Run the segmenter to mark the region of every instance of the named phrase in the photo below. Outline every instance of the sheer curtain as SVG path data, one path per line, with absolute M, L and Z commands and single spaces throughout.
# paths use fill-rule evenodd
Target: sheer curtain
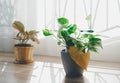
M 54 29 L 58 28 L 57 27 L 56 19 L 59 17 L 65 16 L 65 17 L 69 18 L 71 23 L 75 23 L 79 26 L 77 27 L 84 29 L 91 28 L 98 32 L 101 31 L 115 27 L 120 26 L 120 0 L 88 0 L 37 0 L 37 10 L 38 26 L 46 27 Z M 88 22 L 84 19 L 89 15 L 91 16 L 91 18 L 90 22 Z
M 45 28 L 58 29 L 56 19 L 59 17 L 67 17 L 70 21 L 70 23 L 75 23 L 77 24 L 79 28 L 83 29 L 87 29 L 89 28 L 93 29 L 97 32 L 101 32 L 105 30 L 110 30 L 108 29 L 119 27 L 120 25 L 120 0 L 94 0 L 96 1 L 90 0 L 29 0 L 16 0 L 16 8 L 15 8 L 17 13 L 16 15 L 16 19 L 24 22 L 28 29 L 34 29 L 41 30 Z M 88 22 L 86 21 L 86 17 L 90 15 L 91 16 L 91 20 Z

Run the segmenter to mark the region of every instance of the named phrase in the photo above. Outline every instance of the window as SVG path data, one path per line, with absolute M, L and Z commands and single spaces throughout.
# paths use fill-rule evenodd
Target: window
M 57 26 L 56 19 L 59 17 L 64 16 L 71 20 L 69 21 L 72 23 L 76 23 L 78 26 L 79 27 L 84 29 L 89 28 L 91 28 L 98 32 L 101 31 L 108 29 L 115 28 L 120 26 L 120 0 L 88 0 L 37 0 L 37 16 L 38 26 L 42 26 L 42 28 L 45 27 L 43 28 L 47 27 L 55 29 Z M 85 19 L 87 15 L 91 15 L 91 21 L 89 22 L 88 23 Z

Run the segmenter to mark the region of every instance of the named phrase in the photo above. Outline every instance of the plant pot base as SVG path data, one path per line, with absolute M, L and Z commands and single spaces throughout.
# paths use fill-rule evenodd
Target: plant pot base
M 25 60 L 27 61 L 23 60 L 25 61 L 15 60 L 14 63 L 17 64 L 23 64 L 35 62 L 32 60 Z
M 70 78 L 79 78 L 83 76 L 83 74 L 75 74 L 71 73 L 71 75 L 67 74 L 66 75 L 65 77 Z

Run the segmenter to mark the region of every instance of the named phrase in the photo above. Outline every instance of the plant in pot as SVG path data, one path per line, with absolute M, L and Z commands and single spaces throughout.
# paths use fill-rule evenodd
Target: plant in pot
M 12 25 L 14 29 L 16 29 L 18 32 L 15 38 L 14 39 L 19 41 L 19 43 L 15 44 L 14 47 L 14 51 L 15 61 L 13 62 L 18 63 L 29 63 L 33 62 L 33 54 L 34 46 L 28 43 L 29 40 L 33 40 L 32 41 L 37 43 L 38 45 L 40 43 L 38 39 L 37 38 L 38 31 L 34 30 L 26 31 L 24 26 L 23 23 L 22 23 L 19 21 L 14 21 Z
M 69 20 L 68 19 L 64 17 L 61 17 L 57 19 L 57 20 L 59 24 L 59 28 L 58 30 L 54 32 L 54 31 L 48 29 L 44 29 L 43 32 L 44 36 L 51 36 L 55 37 L 58 41 L 58 45 L 64 46 L 66 48 L 61 51 L 61 57 L 64 69 L 65 69 L 66 77 L 79 77 L 83 75 L 83 71 L 86 70 L 89 62 L 90 56 L 90 51 L 97 52 L 98 52 L 98 51 L 100 47 L 102 48 L 101 40 L 100 35 L 94 34 L 93 32 L 95 31 L 91 30 L 81 30 L 79 27 L 78 29 L 76 24 L 69 24 Z

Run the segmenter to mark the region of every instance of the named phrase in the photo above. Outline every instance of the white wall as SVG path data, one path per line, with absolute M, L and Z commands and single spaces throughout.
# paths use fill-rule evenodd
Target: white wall
M 48 37 L 46 38 L 40 39 L 40 45 L 38 46 L 39 45 L 35 45 L 35 54 L 45 55 L 50 56 L 60 56 L 60 51 L 65 48 L 62 47 L 57 45 L 57 43 L 56 39 L 50 38 L 52 37 Z
M 99 54 L 91 53 L 91 59 L 94 60 L 107 61 L 116 62 L 120 62 L 120 36 L 118 37 L 116 38 L 118 39 L 114 38 L 106 40 L 109 41 L 107 43 L 103 43 L 103 49 L 100 50 Z
M 0 32 L 0 51 L 5 52 L 13 52 L 14 41 L 13 37 L 14 33 L 11 31 L 2 31 L 4 32 Z M 9 28 L 13 28 L 11 27 L 1 27 L 3 28 L 7 28 L 5 29 Z

